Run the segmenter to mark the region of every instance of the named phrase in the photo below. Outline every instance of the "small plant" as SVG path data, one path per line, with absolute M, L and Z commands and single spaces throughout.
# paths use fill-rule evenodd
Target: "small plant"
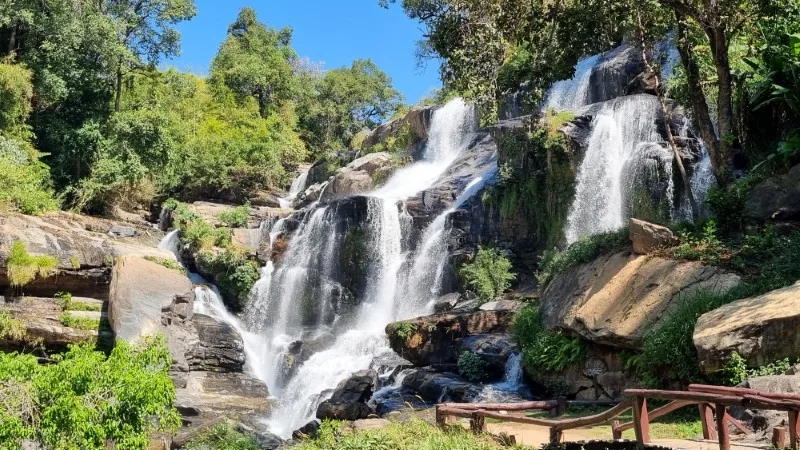
M 10 316 L 7 312 L 0 312 L 0 340 L 12 340 L 17 341 L 24 340 L 27 334 L 26 328 L 23 322 Z
M 196 255 L 196 262 L 204 273 L 212 275 L 229 310 L 236 312 L 241 311 L 248 299 L 253 286 L 259 280 L 260 276 L 257 263 L 249 259 L 247 255 L 233 248 L 227 248 L 223 251 L 218 253 L 211 251 L 202 251 Z
M 262 448 L 255 439 L 236 430 L 230 424 L 224 423 L 215 426 L 202 433 L 195 439 L 188 443 L 186 447 L 187 450 L 259 450 Z
M 175 270 L 183 274 L 187 274 L 186 268 L 176 261 L 169 259 L 152 256 L 145 256 L 144 259 L 153 262 L 169 269 Z
M 749 368 L 745 359 L 741 357 L 738 353 L 734 352 L 728 358 L 722 372 L 725 382 L 733 386 L 737 386 L 748 379 L 762 376 L 783 375 L 791 368 L 792 364 L 788 358 L 782 359 L 763 366 L 751 369 Z
M 416 324 L 409 322 L 401 322 L 393 325 L 393 333 L 397 336 L 406 341 L 418 330 L 418 326 Z
M 469 351 L 464 351 L 459 356 L 457 363 L 458 372 L 460 376 L 469 381 L 474 382 L 479 382 L 484 381 L 487 377 L 488 364 L 486 360 L 476 353 Z
M 568 336 L 560 332 L 551 332 L 547 330 L 542 322 L 538 308 L 532 305 L 519 312 L 516 317 L 512 329 L 512 333 L 516 342 L 522 349 L 523 362 L 526 368 L 533 371 L 562 371 L 580 362 L 585 354 L 585 345 L 580 339 Z
M 79 259 L 75 256 L 71 256 L 69 259 L 69 261 L 73 269 L 78 270 L 76 269 L 80 269 L 80 263 Z
M 509 260 L 497 249 L 488 249 L 480 248 L 474 261 L 463 265 L 459 271 L 459 275 L 466 286 L 474 290 L 482 300 L 487 301 L 501 296 L 511 285 L 511 283 L 516 277 L 512 271 L 512 266 Z
M 617 231 L 594 235 L 583 239 L 571 245 L 562 251 L 545 251 L 541 257 L 540 268 L 536 275 L 540 290 L 545 289 L 554 278 L 559 274 L 577 265 L 591 261 L 604 253 L 623 248 L 628 242 L 628 228 Z
M 73 306 L 72 298 L 72 294 L 68 292 L 61 291 L 56 293 L 54 297 L 61 307 L 63 311 L 67 311 L 72 310 Z
M 697 260 L 712 263 L 718 263 L 723 260 L 730 258 L 730 251 L 721 241 L 718 236 L 717 226 L 715 220 L 709 220 L 703 227 L 702 231 L 697 234 L 682 232 L 677 233 L 681 244 L 671 250 L 672 256 L 679 259 Z
M 20 287 L 26 285 L 34 280 L 38 277 L 47 277 L 53 274 L 58 264 L 58 260 L 54 257 L 48 255 L 40 256 L 33 256 L 28 253 L 24 243 L 20 241 L 17 241 L 12 244 L 7 261 L 7 268 L 9 280 L 12 287 Z
M 247 226 L 250 216 L 250 207 L 249 203 L 244 205 L 241 205 L 229 210 L 220 213 L 216 216 L 224 226 L 232 228 L 239 228 Z
M 59 321 L 63 326 L 79 330 L 91 331 L 94 330 L 99 330 L 102 322 L 98 319 L 75 316 L 67 312 L 65 312 L 60 316 Z

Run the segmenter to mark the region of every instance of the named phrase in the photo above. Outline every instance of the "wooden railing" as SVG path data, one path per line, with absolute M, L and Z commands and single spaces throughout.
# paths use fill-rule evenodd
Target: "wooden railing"
M 512 404 L 461 404 L 447 403 L 436 406 L 436 420 L 439 425 L 445 425 L 451 417 L 468 418 L 472 431 L 481 432 L 486 430 L 485 422 L 486 418 L 550 428 L 550 442 L 557 443 L 562 441 L 564 431 L 572 429 L 611 423 L 613 440 L 621 439 L 624 430 L 634 429 L 638 448 L 642 449 L 651 442 L 649 429 L 650 421 L 685 407 L 696 405 L 699 409 L 704 439 L 718 441 L 721 450 L 730 450 L 730 426 L 746 434 L 752 433 L 749 427 L 730 416 L 728 407 L 742 407 L 765 410 L 786 411 L 788 415 L 787 427 L 773 429 L 773 446 L 780 448 L 786 447 L 787 429 L 791 449 L 798 450 L 798 412 L 800 408 L 800 395 L 765 393 L 756 390 L 703 385 L 690 385 L 688 391 L 674 391 L 635 389 L 626 390 L 624 400 L 607 411 L 590 416 L 566 419 L 551 418 L 563 414 L 568 406 L 579 404 L 588 404 L 593 402 L 568 402 L 563 399 Z M 652 411 L 648 410 L 647 399 L 664 400 L 670 402 Z M 629 410 L 633 409 L 633 421 L 625 423 L 613 420 Z M 550 411 L 551 419 L 535 418 L 526 414 L 531 411 Z

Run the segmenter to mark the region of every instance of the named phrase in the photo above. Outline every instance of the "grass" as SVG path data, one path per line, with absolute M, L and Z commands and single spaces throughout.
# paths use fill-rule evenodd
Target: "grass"
M 153 262 L 169 269 L 175 270 L 183 274 L 187 274 L 187 270 L 181 264 L 174 260 L 152 256 L 145 256 L 144 259 Z
M 322 424 L 317 438 L 301 441 L 293 448 L 297 450 L 403 450 L 409 449 L 422 450 L 478 450 L 523 449 L 522 445 L 511 447 L 502 445 L 489 435 L 476 435 L 460 426 L 453 426 L 442 429 L 416 418 L 403 422 L 393 422 L 386 426 L 380 428 L 355 432 L 348 429 L 344 422 L 335 422 L 327 421 Z
M 12 318 L 7 312 L 0 312 L 0 340 L 10 339 L 11 340 L 21 340 L 25 339 L 27 332 L 26 328 L 23 322 L 17 319 Z
M 101 320 L 91 318 L 75 316 L 66 311 L 60 316 L 59 321 L 63 326 L 79 330 L 84 330 L 89 331 L 96 330 L 100 330 L 101 326 Z
M 562 251 L 544 251 L 540 263 L 540 268 L 536 275 L 540 290 L 544 290 L 557 275 L 573 267 L 593 260 L 604 253 L 623 248 L 629 243 L 628 228 L 617 231 L 594 235 L 583 239 L 571 245 Z
M 6 262 L 9 280 L 12 287 L 21 287 L 33 281 L 38 277 L 48 277 L 54 273 L 58 264 L 58 260 L 54 257 L 48 255 L 38 256 L 33 256 L 28 253 L 24 243 L 20 241 L 16 241 L 11 246 L 8 258 Z

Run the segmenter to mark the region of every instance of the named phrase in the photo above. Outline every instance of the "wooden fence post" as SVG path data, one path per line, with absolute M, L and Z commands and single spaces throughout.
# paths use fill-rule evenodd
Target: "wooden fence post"
M 612 435 L 614 440 L 621 440 L 622 438 L 622 432 L 623 431 L 619 430 L 620 422 L 619 420 L 613 420 L 611 423 L 612 431 Z
M 697 406 L 699 407 L 703 434 L 703 438 L 706 440 L 717 440 L 718 438 L 712 407 L 707 403 L 701 403 Z
M 481 411 L 472 412 L 470 422 L 471 430 L 475 433 L 482 433 L 485 429 L 485 417 L 481 413 Z
M 647 408 L 647 402 L 645 397 L 635 396 L 633 403 L 633 415 L 634 413 L 633 423 L 637 441 L 637 447 L 639 450 L 643 450 L 646 444 L 650 444 L 649 425 L 649 416 Z
M 557 444 L 562 442 L 563 438 L 563 432 L 554 427 L 550 427 L 550 443 L 553 444 Z
M 798 411 L 788 411 L 788 427 L 789 439 L 790 447 L 794 450 L 798 450 Z
M 786 449 L 786 443 L 787 429 L 784 427 L 773 427 L 772 445 L 774 449 Z
M 442 410 L 441 412 L 440 405 L 436 405 L 435 415 L 437 426 L 442 427 L 445 425 L 446 421 L 446 416 Z
M 720 450 L 730 450 L 730 432 L 726 418 L 727 413 L 726 406 L 719 404 L 715 405 L 717 431 Z

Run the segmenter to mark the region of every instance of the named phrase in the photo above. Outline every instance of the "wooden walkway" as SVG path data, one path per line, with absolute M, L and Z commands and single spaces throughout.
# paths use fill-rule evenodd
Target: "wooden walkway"
M 558 400 L 504 404 L 441 404 L 436 406 L 436 420 L 439 425 L 445 425 L 451 417 L 469 418 L 471 429 L 476 432 L 491 431 L 485 422 L 488 418 L 504 423 L 513 423 L 542 427 L 548 430 L 548 441 L 552 443 L 564 442 L 566 431 L 599 426 L 610 422 L 612 440 L 620 440 L 625 430 L 634 429 L 638 449 L 644 449 L 646 445 L 657 443 L 650 439 L 650 421 L 685 407 L 693 406 L 698 408 L 703 432 L 704 443 L 715 442 L 719 450 L 731 450 L 731 428 L 736 428 L 740 433 L 748 434 L 752 433 L 748 426 L 731 417 L 728 411 L 728 407 L 740 407 L 765 410 L 783 411 L 787 412 L 787 427 L 773 429 L 772 446 L 779 448 L 789 447 L 798 450 L 798 414 L 800 410 L 800 395 L 766 393 L 751 389 L 701 385 L 691 385 L 688 391 L 675 391 L 631 389 L 625 391 L 625 399 L 608 410 L 591 416 L 562 419 L 552 418 L 548 419 L 529 417 L 528 411 L 549 411 L 552 417 L 560 416 L 569 404 L 564 399 Z M 667 401 L 666 405 L 650 410 L 647 403 L 648 398 Z M 633 421 L 622 423 L 615 419 L 629 410 L 633 410 Z M 700 449 L 690 445 L 685 448 Z M 684 448 L 673 443 L 672 447 Z

